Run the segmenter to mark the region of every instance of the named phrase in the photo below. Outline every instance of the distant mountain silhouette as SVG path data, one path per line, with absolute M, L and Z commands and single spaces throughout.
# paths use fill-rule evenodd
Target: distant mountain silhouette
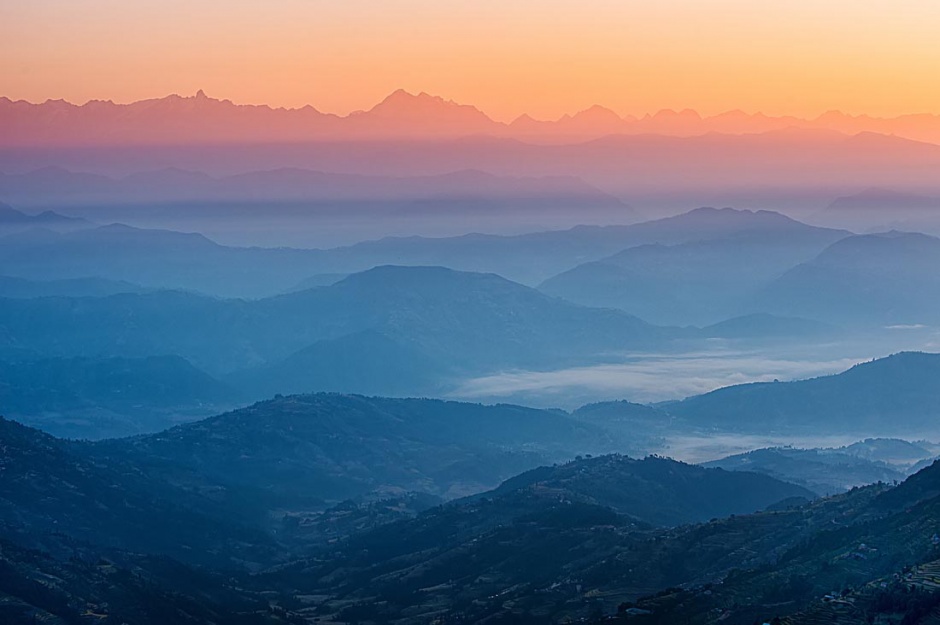
M 301 291 L 319 287 L 330 286 L 349 276 L 348 274 L 340 273 L 318 273 L 305 278 L 293 286 L 285 290 L 284 293 L 289 293 Z
M 916 438 L 919 434 L 936 431 L 936 420 L 940 413 L 940 387 L 936 384 L 940 371 L 940 354 L 906 352 L 859 365 L 837 375 L 790 382 L 755 383 L 732 386 L 663 406 L 664 410 L 691 425 L 725 430 L 758 433 L 811 431 L 816 434 L 835 433 L 908 435 Z
M 58 436 L 72 438 L 95 438 L 124 436 L 162 430 L 181 420 L 193 420 L 213 414 L 235 405 L 245 397 L 242 391 L 219 382 L 178 356 L 151 356 L 144 358 L 59 358 L 0 363 L 0 408 L 4 415 Z
M 401 136 L 427 136 L 457 134 L 484 134 L 501 126 L 473 106 L 453 102 L 422 92 L 416 95 L 400 89 L 394 92 L 366 112 L 354 112 L 346 120 L 355 128 L 354 132 L 362 133 L 372 137 L 393 134 Z
M 91 276 L 155 287 L 189 289 L 222 296 L 257 297 L 292 290 L 305 278 L 323 273 L 346 275 L 383 264 L 438 265 L 462 270 L 491 272 L 532 284 L 586 260 L 614 253 L 628 246 L 653 241 L 680 241 L 699 236 L 694 227 L 685 228 L 677 221 L 674 228 L 665 223 L 661 229 L 644 225 L 636 230 L 626 227 L 585 227 L 509 237 L 477 234 L 444 238 L 388 238 L 330 250 L 239 248 L 219 245 L 198 235 L 114 225 L 62 235 L 34 229 L 5 238 L 0 246 L 0 261 L 8 275 L 42 281 L 85 278 Z
M 348 392 L 386 396 L 440 396 L 442 380 L 455 369 L 447 360 L 429 357 L 421 348 L 404 341 L 392 339 L 375 330 L 365 330 L 334 339 L 321 340 L 292 354 L 283 360 L 269 365 L 237 371 L 226 378 L 233 385 L 260 398 L 278 394 L 308 393 L 315 391 Z
M 573 176 L 499 176 L 476 170 L 462 170 L 439 175 L 404 177 L 330 173 L 290 167 L 215 177 L 198 172 L 172 168 L 137 173 L 120 178 L 74 172 L 58 167 L 47 167 L 24 174 L 0 174 L 0 196 L 30 206 L 79 206 L 83 207 L 169 204 L 186 202 L 187 206 L 181 213 L 191 214 L 198 212 L 193 203 L 215 204 L 225 202 L 239 203 L 268 201 L 313 203 L 307 211 L 315 212 L 318 204 L 333 202 L 378 202 L 389 206 L 384 212 L 410 210 L 417 213 L 424 204 L 426 210 L 457 211 L 453 205 L 461 201 L 476 200 L 484 207 L 491 203 L 493 209 L 503 205 L 548 211 L 559 207 L 604 208 L 627 214 L 631 211 L 623 202 Z M 48 212 L 30 219 L 32 225 L 43 225 L 59 215 Z M 0 206 L 0 227 L 13 219 L 12 209 Z M 17 222 L 26 222 L 26 216 L 20 216 Z M 372 207 L 367 205 L 358 210 L 364 211 Z
M 315 356 L 319 350 L 341 350 L 343 342 L 368 358 L 368 333 L 358 339 L 342 338 L 371 330 L 378 346 L 391 339 L 393 351 L 406 358 L 400 371 L 370 383 L 385 384 L 406 371 L 416 372 L 416 363 L 447 362 L 464 372 L 486 372 L 505 366 L 525 367 L 596 362 L 612 350 L 651 348 L 688 332 L 653 326 L 620 311 L 589 309 L 565 302 L 492 274 L 458 272 L 444 268 L 383 266 L 348 277 L 332 285 L 260 300 L 223 300 L 177 291 L 120 294 L 102 298 L 0 299 L 0 351 L 26 350 L 49 357 L 100 355 L 135 357 L 175 353 L 214 375 L 278 363 L 306 347 L 328 340 L 307 352 L 308 363 L 326 364 Z M 197 246 L 212 245 L 195 235 L 186 235 L 179 242 Z M 433 369 L 432 385 L 447 378 L 449 367 Z M 285 378 L 292 389 L 298 378 Z M 177 262 L 186 262 L 181 249 Z
M 411 137 L 416 138 L 486 134 L 504 136 L 527 136 L 588 138 L 618 133 L 688 135 L 712 132 L 757 133 L 793 128 L 824 129 L 850 134 L 869 131 L 929 141 L 940 141 L 940 117 L 928 114 L 905 115 L 893 118 L 850 116 L 835 110 L 811 119 L 750 114 L 737 110 L 705 118 L 692 110 L 675 111 L 666 109 L 637 118 L 623 117 L 599 105 L 552 121 L 537 121 L 524 114 L 510 124 L 496 122 L 471 105 L 457 103 L 426 93 L 412 94 L 400 88 L 366 111 L 356 111 L 344 117 L 321 113 L 310 105 L 294 110 L 259 105 L 239 105 L 207 96 L 202 90 L 187 98 L 177 95 L 125 104 L 94 100 L 80 106 L 56 99 L 39 104 L 0 98 L 0 120 L 10 131 L 5 134 L 5 145 L 65 144 L 172 143 L 183 141 L 220 141 L 289 142 L 320 139 Z
M 45 145 L 37 147 L 11 147 L 0 152 L 0 170 L 10 172 L 57 166 L 75 170 L 103 172 L 116 177 L 169 167 L 224 176 L 256 171 L 298 169 L 370 176 L 403 177 L 437 176 L 465 170 L 485 171 L 498 176 L 537 178 L 556 176 L 577 177 L 592 186 L 636 204 L 645 199 L 674 210 L 703 203 L 816 207 L 849 190 L 873 186 L 902 189 L 936 189 L 935 171 L 940 167 L 940 145 L 873 133 L 849 136 L 828 130 L 813 129 L 781 130 L 750 134 L 708 132 L 686 136 L 651 133 L 617 134 L 571 141 L 523 139 L 493 135 L 440 135 L 431 140 L 405 137 L 348 138 L 288 133 L 290 138 L 265 140 L 246 138 L 196 140 L 220 122 L 221 118 L 194 122 L 177 142 L 161 146 L 139 141 L 107 143 L 99 131 L 88 131 L 107 145 Z M 266 132 L 269 127 L 249 120 L 234 127 Z M 68 137 L 70 124 L 63 122 L 62 136 Z M 161 127 L 148 122 L 147 129 Z M 174 133 L 162 131 L 161 138 Z
M 922 227 L 935 227 L 940 220 L 940 197 L 916 194 L 878 188 L 868 188 L 854 195 L 838 197 L 814 218 L 820 222 L 845 225 L 858 229 L 916 229 Z
M 781 239 L 774 244 L 784 246 L 787 237 L 793 236 L 798 241 L 810 238 L 811 233 L 817 233 L 822 241 L 835 236 L 835 231 L 813 228 L 774 212 L 708 208 L 704 206 L 679 215 L 628 225 L 594 226 L 579 226 L 566 230 L 507 236 L 476 234 L 443 238 L 405 237 L 365 242 L 331 251 L 332 257 L 359 258 L 374 264 L 394 263 L 440 265 L 463 270 L 493 272 L 527 284 L 537 284 L 561 272 L 590 261 L 598 261 L 629 248 L 651 244 L 673 245 L 706 240 L 727 238 L 747 232 L 762 232 L 769 236 L 776 235 Z
M 43 228 L 57 230 L 68 230 L 91 226 L 88 222 L 81 218 L 69 217 L 60 214 L 53 211 L 47 210 L 37 214 L 29 214 L 20 211 L 7 204 L 0 202 L 0 236 L 13 232 L 34 228 Z M 4 192 L 0 183 L 0 197 L 5 197 Z
M 676 419 L 664 411 L 653 407 L 624 400 L 616 401 L 598 402 L 582 406 L 571 413 L 573 418 L 603 429 L 618 445 L 617 449 L 622 453 L 631 453 L 638 456 L 644 455 L 647 450 L 661 447 L 665 439 L 677 424 Z
M 785 338 L 790 339 L 802 339 L 837 335 L 839 331 L 836 327 L 821 322 L 795 317 L 781 317 L 764 313 L 754 313 L 729 319 L 703 328 L 703 334 L 710 337 L 736 339 L 749 339 L 756 340 Z
M 940 198 L 893 191 L 888 189 L 870 188 L 853 195 L 837 198 L 825 210 L 835 212 L 865 212 L 874 210 L 881 211 L 884 218 L 891 218 L 892 213 L 915 209 L 940 210 Z
M 630 344 L 655 343 L 675 334 L 675 330 L 654 327 L 632 316 L 615 311 L 586 309 L 548 296 L 493 274 L 459 272 L 439 267 L 381 266 L 350 276 L 330 287 L 264 300 L 259 304 L 270 310 L 290 311 L 309 319 L 312 305 L 344 321 L 347 326 L 381 329 L 389 337 L 405 340 L 431 357 L 447 360 L 460 353 L 459 367 L 491 366 L 494 362 L 514 363 L 518 366 L 534 365 L 547 359 L 578 359 L 591 352 L 598 354 Z
M 51 211 L 47 211 L 36 215 L 30 215 L 17 210 L 8 205 L 0 203 L 0 224 L 7 225 L 18 224 L 27 224 L 35 226 L 41 226 L 62 221 L 75 221 L 75 219 L 63 216 Z
M 804 486 L 820 496 L 825 496 L 881 481 L 888 483 L 902 480 L 907 476 L 898 468 L 884 463 L 866 459 L 835 449 L 801 449 L 779 447 L 760 449 L 702 464 L 706 467 L 716 467 L 730 470 L 760 472 L 784 481 Z
M 836 242 L 813 259 L 790 270 L 764 288 L 753 300 L 753 308 L 778 314 L 812 318 L 832 323 L 869 325 L 932 324 L 940 319 L 940 281 L 936 269 L 940 264 L 940 239 L 917 233 L 891 232 L 849 237 Z
M 878 462 L 884 462 L 900 466 L 912 466 L 937 453 L 937 445 L 923 441 L 913 442 L 895 438 L 869 438 L 837 449 L 839 451 L 854 456 Z
M 573 417 L 607 428 L 629 428 L 635 430 L 642 428 L 660 429 L 668 426 L 671 420 L 670 415 L 651 406 L 620 400 L 621 401 L 599 402 L 585 405 L 572 412 Z
M 697 230 L 696 240 L 676 245 L 642 245 L 626 249 L 611 256 L 579 266 L 549 279 L 539 286 L 540 290 L 584 305 L 620 308 L 646 319 L 654 319 L 661 323 L 682 324 L 713 323 L 740 313 L 750 298 L 769 281 L 801 262 L 811 259 L 829 245 L 849 234 L 844 231 L 823 229 L 806 225 L 773 212 L 700 209 L 674 220 L 684 220 L 687 226 Z M 638 231 L 643 225 L 632 228 Z
M 99 297 L 122 293 L 137 293 L 147 291 L 144 287 L 128 282 L 111 280 L 93 277 L 46 281 L 36 281 L 6 276 L 0 276 L 0 297 L 5 298 L 64 297 Z
M 8 275 L 38 281 L 85 279 L 90 276 L 137 284 L 152 288 L 177 288 L 208 292 L 217 295 L 255 296 L 283 291 L 309 275 L 319 273 L 321 254 L 315 251 L 283 249 L 239 248 L 221 246 L 199 234 L 128 227 L 120 224 L 111 225 L 64 233 L 35 229 L 7 236 L 0 240 L 0 263 Z

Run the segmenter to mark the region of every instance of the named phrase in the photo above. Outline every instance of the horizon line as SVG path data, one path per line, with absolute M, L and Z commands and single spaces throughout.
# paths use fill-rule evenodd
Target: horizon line
M 266 108 L 273 111 L 301 111 L 309 109 L 324 116 L 345 119 L 372 111 L 399 94 L 415 99 L 426 98 L 439 101 L 443 104 L 471 108 L 484 116 L 493 123 L 508 126 L 525 119 L 540 123 L 558 123 L 598 109 L 611 113 L 624 122 L 638 122 L 665 114 L 683 115 L 694 114 L 699 120 L 708 120 L 735 114 L 740 114 L 749 117 L 765 117 L 771 119 L 791 118 L 799 121 L 816 122 L 828 115 L 838 115 L 848 118 L 890 121 L 917 116 L 940 117 L 940 113 L 924 111 L 910 112 L 889 116 L 878 116 L 867 113 L 852 113 L 837 109 L 828 109 L 813 116 L 803 116 L 795 114 L 768 114 L 760 110 L 749 111 L 739 108 L 728 109 L 712 114 L 703 114 L 691 107 L 679 108 L 664 107 L 638 115 L 621 113 L 605 105 L 596 103 L 574 112 L 567 112 L 556 118 L 537 118 L 526 112 L 520 113 L 508 121 L 498 120 L 475 105 L 458 101 L 424 91 L 413 92 L 403 88 L 395 89 L 368 108 L 357 109 L 344 114 L 324 111 L 309 103 L 299 106 L 277 106 L 267 103 L 236 102 L 229 98 L 210 97 L 201 87 L 192 95 L 181 95 L 178 91 L 161 96 L 126 101 L 116 101 L 112 99 L 94 98 L 81 103 L 62 98 L 48 98 L 42 101 L 37 101 L 0 95 L 0 101 L 37 106 L 60 103 L 79 108 L 95 104 L 107 104 L 115 106 L 131 106 L 145 102 L 166 100 L 172 98 L 187 100 L 204 99 L 210 101 L 230 104 L 237 107 L 249 107 Z

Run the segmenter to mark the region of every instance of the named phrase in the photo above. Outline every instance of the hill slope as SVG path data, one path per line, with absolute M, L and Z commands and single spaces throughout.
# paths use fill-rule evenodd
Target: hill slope
M 355 274 L 333 285 L 256 301 L 219 300 L 188 293 L 167 291 L 96 298 L 47 298 L 28 300 L 0 299 L 0 348 L 27 350 L 46 356 L 114 356 L 137 357 L 159 354 L 178 354 L 214 375 L 277 362 L 312 344 L 370 330 L 430 357 L 477 371 L 506 366 L 522 367 L 595 360 L 612 350 L 656 345 L 678 333 L 674 330 L 656 328 L 622 312 L 584 308 L 556 299 L 494 275 L 458 272 L 436 267 L 402 267 L 386 266 Z
M 918 439 L 918 433 L 936 433 L 936 418 L 940 413 L 940 387 L 935 383 L 940 377 L 940 355 L 916 352 L 907 352 L 855 366 L 842 374 L 792 382 L 754 383 L 728 387 L 671 404 L 666 409 L 669 413 L 697 426 L 727 430 L 756 432 L 809 431 L 816 433 L 886 434 L 890 435 L 909 434 Z
M 795 267 L 767 286 L 755 299 L 753 305 L 757 309 L 778 314 L 806 317 L 834 323 L 863 325 L 934 324 L 940 319 L 940 280 L 935 269 L 940 263 L 940 239 L 922 234 L 891 232 L 880 234 L 848 237 L 832 245 L 810 261 Z
M 242 392 L 209 376 L 178 356 L 153 356 L 144 358 L 62 358 L 0 363 L 0 409 L 5 415 L 58 436 L 74 438 L 102 438 L 159 431 L 174 423 L 175 418 L 192 420 L 214 414 L 239 402 L 244 396 Z
M 822 496 L 846 491 L 855 487 L 881 482 L 902 481 L 906 475 L 903 471 L 884 463 L 865 459 L 839 450 L 825 449 L 763 448 L 702 464 L 706 467 L 719 467 L 728 470 L 739 470 L 764 473 L 785 481 L 803 486 Z
M 848 234 L 844 231 L 812 227 L 768 211 L 753 212 L 724 209 L 704 223 L 725 222 L 728 226 L 722 230 L 703 228 L 698 240 L 674 245 L 639 245 L 590 263 L 583 264 L 551 278 L 540 285 L 540 290 L 584 305 L 620 308 L 646 319 L 654 319 L 661 323 L 686 324 L 713 323 L 741 313 L 746 302 L 763 286 L 797 264 L 812 258 L 828 246 Z
M 609 440 L 600 430 L 575 422 L 563 414 L 508 405 L 488 406 L 435 400 L 371 398 L 330 394 L 281 397 L 147 437 L 98 443 L 92 448 L 97 456 L 144 463 L 169 479 L 204 484 L 203 488 L 242 489 L 261 501 L 261 507 L 291 506 L 310 509 L 357 496 L 414 490 L 452 497 L 478 491 L 541 462 L 569 457 L 576 453 L 604 449 Z
M 82 449 L 12 421 L 0 419 L 0 518 L 3 534 L 28 544 L 36 542 L 42 546 L 46 533 L 62 532 L 72 537 L 105 547 L 162 553 L 197 562 L 229 566 L 236 560 L 246 558 L 264 560 L 274 555 L 273 542 L 261 531 L 242 526 L 228 518 L 228 511 L 210 498 L 172 486 L 141 471 L 135 462 L 102 464 L 86 456 Z

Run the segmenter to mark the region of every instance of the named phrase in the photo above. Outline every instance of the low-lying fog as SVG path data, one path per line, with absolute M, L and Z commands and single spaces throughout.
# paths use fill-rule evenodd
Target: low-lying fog
M 937 351 L 940 347 L 940 328 L 923 326 L 891 326 L 866 341 L 834 342 L 827 345 L 809 343 L 769 345 L 741 350 L 734 341 L 714 340 L 705 342 L 701 349 L 671 353 L 636 353 L 623 355 L 623 362 L 545 371 L 518 370 L 506 371 L 462 381 L 450 395 L 454 398 L 475 401 L 516 403 L 537 407 L 557 407 L 572 409 L 590 402 L 624 399 L 639 403 L 650 403 L 677 400 L 732 385 L 752 382 L 789 381 L 839 373 L 858 363 L 903 351 Z

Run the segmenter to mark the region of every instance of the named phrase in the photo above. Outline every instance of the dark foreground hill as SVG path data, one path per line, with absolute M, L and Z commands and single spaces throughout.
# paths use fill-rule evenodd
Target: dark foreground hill
M 479 497 L 513 497 L 522 492 L 603 506 L 647 524 L 665 526 L 704 521 L 713 518 L 757 511 L 782 501 L 794 498 L 812 499 L 815 495 L 804 488 L 756 473 L 708 469 L 653 456 L 638 460 L 623 456 L 603 456 L 558 466 L 537 468 L 521 474 L 503 483 L 496 489 Z
M 302 511 L 327 483 L 311 468 L 328 458 L 317 450 L 333 448 L 332 467 L 347 466 L 354 477 L 397 448 L 399 452 L 382 470 L 395 478 L 452 463 L 460 448 L 446 442 L 484 436 L 497 448 L 536 427 L 557 440 L 574 439 L 584 424 L 546 421 L 546 412 L 417 401 L 375 400 L 326 395 L 278 400 L 155 436 L 102 443 L 66 443 L 8 421 L 0 422 L 1 462 L 0 615 L 16 625 L 56 617 L 66 624 L 104 616 L 130 623 L 388 622 L 419 623 L 457 619 L 468 623 L 594 621 L 645 614 L 652 623 L 721 621 L 740 625 L 801 613 L 832 590 L 857 589 L 907 566 L 940 558 L 940 464 L 928 467 L 895 488 L 882 484 L 811 502 L 807 490 L 764 475 L 700 468 L 656 457 L 640 461 L 607 455 L 533 470 L 506 481 L 496 490 L 442 505 L 407 497 L 366 510 L 348 501 L 325 512 Z M 140 554 L 163 553 L 205 567 L 197 572 L 172 560 Z M 365 439 L 353 431 L 366 425 L 385 434 Z M 265 562 L 275 565 L 253 575 L 245 572 Z M 45 554 L 21 548 L 25 544 L 44 548 Z M 478 456 L 474 467 L 493 463 Z M 301 511 L 285 514 L 288 504 Z
M 719 621 L 745 625 L 797 613 L 834 589 L 855 588 L 916 563 L 931 561 L 940 555 L 933 537 L 939 528 L 936 466 L 919 474 L 909 487 L 872 486 L 809 504 L 792 500 L 767 511 L 663 530 L 646 529 L 602 504 L 572 497 L 571 492 L 532 485 L 438 509 L 349 539 L 315 559 L 306 559 L 261 577 L 264 586 L 290 593 L 315 591 L 319 598 L 304 608 L 305 613 L 325 620 L 422 622 L 431 617 L 476 622 L 559 622 L 582 618 L 596 623 L 615 617 L 632 622 L 671 623 L 709 623 Z
M 212 562 L 217 565 L 269 558 L 274 542 L 263 532 L 232 521 L 229 511 L 211 496 L 171 485 L 158 476 L 148 475 L 137 463 L 101 462 L 87 456 L 81 448 L 8 420 L 0 419 L 0 527 L 5 538 L 14 538 L 23 543 L 43 545 L 48 533 L 59 533 L 104 547 L 166 554 L 199 562 Z
M 492 406 L 424 399 L 394 399 L 328 394 L 279 397 L 239 410 L 149 436 L 99 443 L 89 447 L 97 458 L 146 463 L 147 471 L 185 484 L 202 484 L 201 488 L 249 492 L 272 508 L 322 508 L 324 504 L 362 495 L 417 491 L 452 497 L 486 489 L 525 469 L 611 446 L 603 430 L 573 420 L 563 413 L 505 405 Z
M 33 625 L 37 623 L 74 624 L 113 622 L 140 625 L 192 625 L 196 623 L 216 623 L 220 625 L 275 625 L 279 623 L 300 624 L 255 593 L 246 592 L 234 585 L 231 576 L 185 566 L 169 558 L 126 553 L 109 553 L 108 557 L 87 546 L 61 539 L 57 556 L 0 539 L 0 621 L 6 625 Z

